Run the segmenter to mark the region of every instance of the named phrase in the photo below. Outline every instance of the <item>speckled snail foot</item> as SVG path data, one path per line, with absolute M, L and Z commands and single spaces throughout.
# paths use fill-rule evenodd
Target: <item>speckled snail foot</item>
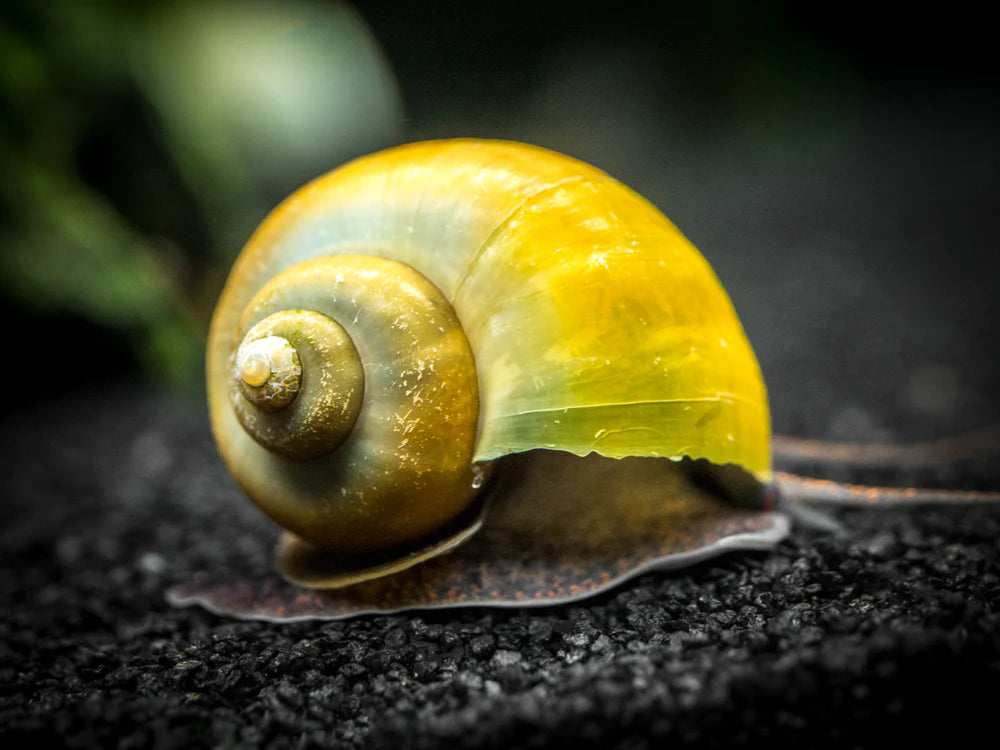
M 498 141 L 453 140 L 413 144 L 359 159 L 319 178 L 290 197 L 259 227 L 238 258 L 215 310 L 208 345 L 208 393 L 212 426 L 221 455 L 241 490 L 286 532 L 277 557 L 284 576 L 308 586 L 339 588 L 315 597 L 337 597 L 339 613 L 469 603 L 557 602 L 589 594 L 640 572 L 732 548 L 770 546 L 788 530 L 786 520 L 760 503 L 771 476 L 767 395 L 757 362 L 727 295 L 704 258 L 662 214 L 637 194 L 592 166 L 538 147 Z M 254 608 L 231 598 L 249 585 L 246 579 L 228 582 L 228 594 L 175 591 L 174 602 L 201 601 L 220 610 L 245 614 Z

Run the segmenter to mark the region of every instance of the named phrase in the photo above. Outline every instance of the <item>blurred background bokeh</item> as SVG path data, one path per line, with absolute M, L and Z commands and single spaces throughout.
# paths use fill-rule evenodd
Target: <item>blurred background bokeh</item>
M 780 430 L 845 437 L 893 437 L 876 405 L 888 399 L 930 432 L 990 411 L 998 357 L 992 271 L 1000 179 L 996 73 L 989 23 L 957 6 L 920 13 L 912 8 L 718 0 L 671 2 L 438 3 L 175 0 L 141 3 L 8 0 L 0 18 L 0 310 L 18 346 L 5 346 L 17 402 L 101 384 L 142 381 L 197 394 L 201 386 L 204 338 L 212 308 L 234 257 L 265 213 L 299 185 L 355 156 L 405 141 L 454 136 L 501 137 L 537 143 L 594 163 L 650 198 L 701 248 L 728 288 L 763 364 Z M 812 377 L 815 401 L 839 404 L 815 416 L 783 408 L 775 394 Z M 852 398 L 851 380 L 873 381 L 861 402 Z M 881 362 L 909 361 L 882 378 Z

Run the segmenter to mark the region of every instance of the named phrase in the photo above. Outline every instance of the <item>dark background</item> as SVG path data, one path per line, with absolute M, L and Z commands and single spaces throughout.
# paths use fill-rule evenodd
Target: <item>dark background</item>
M 763 365 L 779 432 L 848 438 L 893 437 L 899 423 L 927 437 L 996 416 L 990 394 L 996 375 L 993 230 L 998 199 L 997 84 L 987 23 L 963 5 L 924 11 L 847 3 L 830 9 L 776 1 L 753 4 L 713 1 L 692 3 L 401 4 L 376 2 L 291 5 L 195 3 L 8 4 L 4 21 L 0 198 L 3 310 L 32 363 L 32 384 L 18 395 L 27 400 L 121 379 L 179 388 L 199 399 L 204 333 L 221 284 L 238 249 L 270 208 L 300 184 L 355 155 L 403 141 L 454 136 L 501 137 L 537 143 L 595 163 L 651 199 L 703 250 L 729 290 Z M 809 415 L 789 410 L 790 371 L 810 379 Z M 75 344 L 81 365 L 67 368 L 55 339 Z M 818 288 L 829 285 L 827 306 L 813 307 Z M 284 53 L 297 43 L 306 52 L 294 58 Z
M 992 27 L 969 4 L 922 10 L 889 4 L 815 6 L 775 2 L 456 4 L 373 2 L 276 6 L 260 3 L 7 3 L 0 19 L 0 289 L 7 369 L 2 436 L 5 520 L 0 537 L 0 734 L 15 745 L 47 738 L 69 746 L 552 745 L 559 738 L 605 746 L 674 742 L 873 746 L 886 740 L 949 739 L 989 724 L 980 681 L 997 682 L 1000 519 L 995 511 L 956 509 L 848 515 L 846 540 L 799 530 L 773 554 L 732 556 L 676 575 L 650 576 L 590 603 L 546 611 L 464 611 L 281 626 L 238 622 L 164 604 L 165 589 L 202 571 L 266 563 L 275 531 L 242 501 L 214 453 L 203 404 L 202 349 L 212 306 L 238 248 L 269 209 L 301 183 L 351 157 L 398 142 L 452 136 L 501 137 L 537 143 L 594 163 L 652 200 L 700 247 L 726 286 L 762 364 L 777 433 L 829 439 L 909 443 L 1000 422 L 995 241 L 1000 194 L 1000 114 Z M 836 478 L 1000 490 L 994 457 L 874 475 L 833 469 Z

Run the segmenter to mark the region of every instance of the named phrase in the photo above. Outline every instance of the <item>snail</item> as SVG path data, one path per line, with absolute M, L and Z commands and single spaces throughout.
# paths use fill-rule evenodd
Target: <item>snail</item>
M 676 566 L 732 548 L 768 548 L 788 534 L 788 514 L 776 509 L 767 393 L 757 360 L 726 292 L 706 260 L 667 218 L 642 197 L 595 167 L 555 152 L 519 143 L 463 139 L 408 144 L 359 159 L 318 178 L 289 197 L 258 227 L 234 265 L 212 319 L 207 352 L 208 399 L 213 432 L 223 460 L 246 496 L 285 531 L 276 556 L 282 577 L 307 589 L 291 588 L 274 577 L 267 583 L 176 590 L 172 602 L 204 604 L 248 617 L 286 610 L 291 595 L 303 616 L 336 616 L 432 605 L 556 603 L 597 592 L 648 569 Z

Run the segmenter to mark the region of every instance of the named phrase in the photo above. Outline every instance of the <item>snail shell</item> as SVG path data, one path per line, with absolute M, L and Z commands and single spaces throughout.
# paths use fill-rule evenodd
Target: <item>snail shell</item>
M 671 222 L 639 195 L 592 166 L 541 148 L 511 142 L 450 140 L 405 145 L 354 161 L 311 182 L 282 203 L 254 233 L 232 270 L 213 317 L 208 348 L 208 393 L 212 425 L 221 454 L 240 487 L 271 519 L 313 545 L 352 553 L 389 549 L 424 537 L 447 524 L 474 500 L 490 461 L 537 448 L 580 455 L 688 457 L 741 466 L 762 480 L 770 477 L 769 414 L 761 372 L 729 299 L 707 262 Z

